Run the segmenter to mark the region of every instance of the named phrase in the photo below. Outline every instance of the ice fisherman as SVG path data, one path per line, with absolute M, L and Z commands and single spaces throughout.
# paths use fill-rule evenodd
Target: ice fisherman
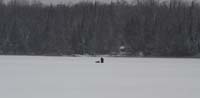
M 102 56 L 100 59 L 101 63 L 104 63 L 104 58 Z

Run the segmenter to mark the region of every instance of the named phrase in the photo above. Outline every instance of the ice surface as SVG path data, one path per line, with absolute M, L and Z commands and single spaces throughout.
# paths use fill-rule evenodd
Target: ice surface
M 105 64 L 97 64 L 94 62 L 100 58 L 96 57 L 59 57 L 19 56 L 0 56 L 0 98 L 200 98 L 200 59 L 167 59 L 145 58 L 119 58 L 105 57 Z

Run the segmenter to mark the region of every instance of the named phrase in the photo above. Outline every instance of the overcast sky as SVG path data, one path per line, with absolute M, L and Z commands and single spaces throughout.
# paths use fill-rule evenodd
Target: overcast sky
M 81 1 L 95 1 L 106 2 L 117 1 L 119 0 L 38 0 L 36 1 L 40 1 L 45 4 L 57 4 L 66 3 L 64 4 L 69 3 L 75 3 Z M 130 2 L 132 1 L 136 1 L 134 0 L 125 0 Z M 7 2 L 8 1 L 10 0 L 3 0 Z M 193 1 L 191 0 L 184 0 L 187 1 Z M 192 0 L 195 1 L 200 1 L 200 0 Z M 33 0 L 28 0 L 31 1 Z M 161 1 L 162 0 L 160 0 L 160 1 Z M 182 1 L 183 0 L 181 0 L 181 1 Z

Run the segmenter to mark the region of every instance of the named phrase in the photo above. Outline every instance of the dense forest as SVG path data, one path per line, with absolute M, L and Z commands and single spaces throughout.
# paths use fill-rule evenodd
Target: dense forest
M 129 3 L 122 1 L 108 3 L 90 2 L 81 2 L 76 4 L 62 5 L 44 5 L 38 2 L 31 4 L 21 4 L 11 0 L 9 3 L 5 4 L 1 2 L 0 5 L 0 54 L 5 55 L 63 55 L 84 54 L 95 55 L 102 54 L 119 55 L 123 50 L 123 54 L 129 56 L 150 56 L 157 57 L 161 56 L 176 57 L 193 56 L 200 53 L 200 5 L 194 2 L 186 3 L 175 0 L 168 2 L 159 2 L 154 0 L 138 1 L 134 3 Z

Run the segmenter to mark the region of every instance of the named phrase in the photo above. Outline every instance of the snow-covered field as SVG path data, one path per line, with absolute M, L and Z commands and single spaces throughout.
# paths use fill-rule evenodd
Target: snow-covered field
M 119 58 L 105 57 L 105 64 L 99 64 L 93 63 L 100 58 L 94 57 L 59 57 L 19 56 L 0 56 L 0 98 L 200 98 L 200 59 L 171 59 L 141 58 Z

